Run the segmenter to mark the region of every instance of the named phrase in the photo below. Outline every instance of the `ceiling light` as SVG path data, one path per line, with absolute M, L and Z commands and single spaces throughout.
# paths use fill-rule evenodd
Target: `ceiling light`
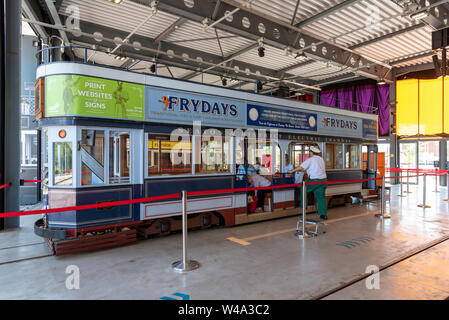
M 410 15 L 410 18 L 416 20 L 420 20 L 425 18 L 430 14 L 426 11 L 422 11 L 420 12 L 414 13 Z
M 259 57 L 264 57 L 265 55 L 265 51 L 263 39 L 264 41 L 264 39 L 263 37 L 259 39 L 258 40 L 258 53 Z
M 303 61 L 306 59 L 307 59 L 307 57 L 304 52 L 298 52 L 296 56 L 295 57 L 296 60 Z
M 108 1 L 113 3 L 118 4 L 122 3 L 123 0 L 108 0 Z
M 386 83 L 387 82 L 383 79 L 382 79 L 376 83 L 379 85 L 385 85 Z

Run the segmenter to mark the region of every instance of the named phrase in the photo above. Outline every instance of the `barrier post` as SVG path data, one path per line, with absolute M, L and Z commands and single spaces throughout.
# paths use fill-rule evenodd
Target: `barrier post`
M 409 174 L 409 169 L 407 169 L 407 188 L 406 193 L 411 193 L 411 191 L 409 189 L 409 185 L 410 185 L 409 181 L 409 177 L 410 173 Z
M 426 208 L 430 208 L 430 205 L 426 205 L 426 179 L 427 175 L 428 174 L 424 173 L 423 178 L 423 204 L 419 204 L 418 207 Z
M 403 188 L 402 175 L 402 171 L 399 171 L 400 188 L 400 192 L 398 196 L 401 197 L 406 197 L 403 194 Z
M 302 230 L 300 233 L 298 229 L 298 231 L 297 234 L 300 239 L 303 239 L 311 237 L 311 235 L 307 232 L 306 227 L 306 199 L 307 195 L 306 188 L 306 183 L 304 180 L 302 183 Z
M 176 272 L 181 273 L 188 271 L 196 270 L 201 265 L 197 261 L 193 260 L 188 260 L 187 236 L 188 230 L 187 219 L 188 221 L 187 212 L 187 191 L 183 190 L 182 193 L 182 221 L 183 243 L 183 256 L 181 261 L 173 262 L 172 267 Z
M 438 170 L 436 167 L 435 172 L 435 188 L 434 192 L 439 193 L 437 192 L 441 192 L 438 189 L 438 180 L 439 176 L 438 174 Z
M 391 215 L 386 213 L 385 214 L 386 208 L 386 203 L 385 184 L 385 176 L 382 176 L 381 193 L 381 210 L 380 214 L 376 214 L 375 216 L 382 218 L 387 219 L 391 218 Z M 391 193 L 390 196 L 391 198 Z
M 449 201 L 449 170 L 447 170 L 446 179 L 447 192 L 447 198 L 444 199 L 444 201 Z

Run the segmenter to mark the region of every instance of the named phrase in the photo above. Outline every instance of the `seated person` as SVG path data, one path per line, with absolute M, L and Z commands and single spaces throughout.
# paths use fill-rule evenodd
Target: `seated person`
M 289 171 L 294 169 L 294 166 L 290 163 L 289 159 L 289 155 L 287 154 L 285 154 L 285 165 L 283 169 L 284 169 L 283 172 L 284 173 L 288 174 Z
M 237 169 L 237 178 L 238 180 L 242 180 L 245 179 L 246 171 L 246 169 L 244 165 L 242 164 L 240 164 Z
M 248 168 L 248 181 L 251 187 L 267 187 L 271 185 L 271 182 L 265 178 L 257 174 L 254 169 L 254 168 L 249 167 L 251 168 Z M 257 207 L 256 212 L 258 211 L 262 211 L 263 206 L 266 195 L 271 190 L 256 190 L 255 195 L 256 193 L 257 199 Z

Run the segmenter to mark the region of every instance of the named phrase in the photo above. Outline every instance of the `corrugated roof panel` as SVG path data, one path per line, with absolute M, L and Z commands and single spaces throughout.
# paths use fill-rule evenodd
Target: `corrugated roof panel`
M 79 8 L 80 16 L 80 20 L 123 31 L 130 32 L 149 16 L 153 12 L 149 6 L 141 5 L 131 1 L 125 0 L 119 5 L 103 0 L 63 0 L 59 12 L 62 15 L 66 15 L 66 8 L 70 5 L 75 5 Z M 158 10 L 157 14 L 141 27 L 136 33 L 143 36 L 154 38 L 176 21 L 178 17 Z
M 193 49 L 202 51 L 221 56 L 221 52 L 214 29 L 212 28 L 205 30 L 201 24 L 193 21 L 188 21 L 167 36 L 164 40 L 168 42 L 172 42 L 181 46 L 191 47 Z M 236 36 L 232 38 L 226 38 L 220 39 L 220 43 L 225 57 L 226 57 L 246 47 L 255 42 L 251 40 Z M 219 37 L 225 37 L 234 36 L 233 34 L 219 30 L 217 30 Z M 205 40 L 197 41 L 186 41 L 189 40 L 197 40 L 202 38 Z
M 337 36 L 337 43 L 349 46 L 362 42 L 364 37 L 373 38 L 380 34 L 389 33 L 416 23 L 409 18 L 400 16 L 402 13 L 402 9 L 389 0 L 364 0 L 366 1 L 357 2 L 333 13 L 325 18 L 316 21 L 304 28 L 304 30 L 321 36 L 328 39 Z
M 251 8 L 255 10 L 278 19 L 284 22 L 290 23 L 298 0 L 256 0 L 251 3 Z M 345 1 L 346 0 L 311 0 L 303 1 L 301 0 L 299 4 L 298 11 L 295 20 L 295 24 Z M 246 4 L 248 0 L 235 0 L 242 4 Z
M 431 47 L 431 35 L 427 28 L 428 27 L 423 27 L 382 40 L 357 48 L 356 51 L 367 55 L 379 60 L 385 61 L 397 57 L 403 56 L 430 49 Z
M 285 56 L 284 51 L 265 44 L 265 57 L 259 57 L 257 48 L 254 49 L 236 58 L 236 60 L 257 65 L 261 65 L 266 68 L 277 70 L 286 68 L 294 65 L 298 63 L 298 62 L 294 57 L 290 56 Z

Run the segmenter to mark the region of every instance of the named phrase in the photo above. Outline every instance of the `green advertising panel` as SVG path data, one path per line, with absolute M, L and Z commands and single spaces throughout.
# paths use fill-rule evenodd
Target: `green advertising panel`
M 54 75 L 46 77 L 46 116 L 79 116 L 102 117 L 124 119 L 144 120 L 144 85 L 130 83 L 119 81 L 75 75 Z

